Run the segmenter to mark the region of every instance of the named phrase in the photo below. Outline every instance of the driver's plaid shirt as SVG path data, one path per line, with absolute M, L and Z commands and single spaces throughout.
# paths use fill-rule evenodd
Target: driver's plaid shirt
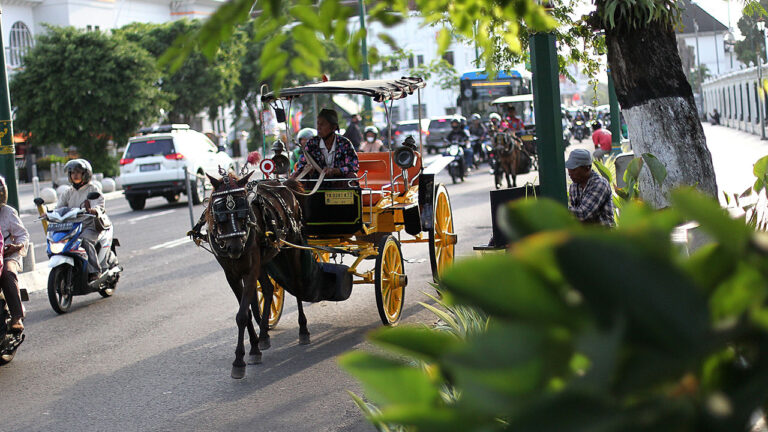
M 611 188 L 607 180 L 596 172 L 592 170 L 591 175 L 583 189 L 576 183 L 571 184 L 569 190 L 569 209 L 581 222 L 599 223 L 606 226 L 615 226 L 612 193 Z

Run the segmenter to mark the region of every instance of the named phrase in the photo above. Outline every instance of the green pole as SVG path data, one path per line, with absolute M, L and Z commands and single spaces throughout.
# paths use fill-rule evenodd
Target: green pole
M 365 17 L 365 6 L 362 0 L 358 0 L 359 6 L 359 10 L 360 26 L 364 33 L 361 43 L 361 52 L 363 60 L 362 67 L 362 71 L 363 79 L 366 80 L 370 79 L 367 49 L 367 33 Z M 370 97 L 364 97 L 364 112 L 362 117 L 366 123 L 371 123 L 372 119 L 372 103 Z
M 621 133 L 620 110 L 611 71 L 609 68 L 607 72 L 608 76 L 609 106 L 610 104 L 610 120 L 611 122 L 610 131 L 612 135 L 612 152 L 617 153 L 621 151 Z
M 15 167 L 15 148 L 13 140 L 13 131 L 10 106 L 10 102 L 5 55 L 5 50 L 2 50 L 2 55 L 0 55 L 2 72 L 0 74 L 0 101 L 0 172 L 6 179 L 8 191 L 8 203 L 18 211 L 19 206 L 18 190 Z M 4 47 L 2 36 L 2 11 L 0 8 L 0 47 Z
M 556 39 L 554 33 L 537 33 L 530 38 L 530 52 L 533 81 L 534 109 L 536 124 L 536 135 L 539 158 L 539 172 L 541 195 L 553 199 L 567 205 L 564 152 L 562 140 L 562 131 L 557 52 L 555 43 Z

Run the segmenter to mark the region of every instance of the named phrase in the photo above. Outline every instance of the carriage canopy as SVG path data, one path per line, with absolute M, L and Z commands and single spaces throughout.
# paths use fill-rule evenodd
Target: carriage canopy
M 416 77 L 404 77 L 400 79 L 372 80 L 360 80 L 330 81 L 283 89 L 278 92 L 270 92 L 262 96 L 262 101 L 267 103 L 280 99 L 290 99 L 309 94 L 356 94 L 371 97 L 377 102 L 402 99 L 412 94 L 417 90 L 425 87 L 426 83 L 423 79 Z

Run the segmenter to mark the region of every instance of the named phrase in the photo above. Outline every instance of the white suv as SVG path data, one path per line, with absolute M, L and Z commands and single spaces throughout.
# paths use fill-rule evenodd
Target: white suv
M 174 124 L 141 129 L 139 135 L 131 138 L 120 162 L 120 181 L 130 206 L 134 210 L 144 209 L 147 197 L 164 196 L 169 203 L 177 202 L 181 193 L 186 193 L 185 176 L 185 167 L 189 170 L 191 181 L 191 199 L 194 204 L 200 204 L 204 198 L 206 185 L 205 171 L 216 175 L 219 167 L 226 169 L 234 169 L 234 162 L 221 148 L 217 148 L 204 134 L 191 130 L 187 124 Z

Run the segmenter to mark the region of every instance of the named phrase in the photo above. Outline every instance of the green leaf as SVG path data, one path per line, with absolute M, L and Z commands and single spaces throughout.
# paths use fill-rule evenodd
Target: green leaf
M 652 177 L 657 186 L 661 186 L 667 176 L 667 171 L 665 167 L 653 154 L 649 153 L 645 153 L 641 155 L 646 165 L 648 167 Z
M 672 202 L 675 209 L 683 216 L 700 224 L 701 228 L 711 235 L 728 250 L 734 253 L 742 253 L 748 244 L 750 233 L 747 227 L 741 222 L 731 219 L 726 211 L 720 207 L 717 201 L 690 189 L 680 189 L 672 193 Z
M 561 271 L 574 288 L 581 292 L 588 306 L 603 325 L 611 325 L 618 313 L 627 317 L 629 326 L 640 340 L 679 355 L 688 355 L 701 349 L 706 345 L 709 334 L 709 313 L 706 302 L 700 292 L 686 275 L 665 260 L 642 248 L 633 247 L 632 243 L 607 233 L 594 234 L 577 236 L 560 246 L 556 252 Z
M 498 420 L 490 416 L 483 416 L 475 412 L 451 407 L 436 407 L 420 405 L 416 406 L 409 406 L 399 405 L 382 409 L 382 414 L 373 417 L 372 420 L 385 423 L 410 425 L 420 432 L 438 432 L 461 431 L 489 431 L 498 430 Z
M 553 200 L 546 198 L 539 198 L 535 199 L 518 199 L 499 209 L 500 215 L 501 227 L 510 239 L 511 243 L 538 232 L 556 230 L 579 230 L 581 225 L 563 205 Z
M 740 263 L 736 268 L 736 270 L 728 279 L 721 283 L 713 294 L 710 299 L 710 306 L 714 318 L 720 320 L 727 318 L 737 318 L 752 306 L 762 304 L 768 293 L 768 289 L 764 275 L 752 267 L 744 263 Z
M 340 365 L 348 372 L 360 380 L 369 399 L 375 403 L 383 405 L 392 404 L 398 405 L 421 404 L 433 404 L 439 397 L 437 388 L 425 371 L 421 368 L 365 352 L 356 351 L 345 354 L 339 358 Z
M 441 283 L 454 301 L 463 304 L 475 305 L 490 314 L 506 318 L 541 323 L 571 323 L 572 315 L 564 301 L 554 289 L 542 280 L 540 276 L 509 255 L 501 254 L 468 259 L 456 263 L 444 273 Z M 488 275 L 494 275 L 491 280 Z
M 705 293 L 709 294 L 721 283 L 732 274 L 736 267 L 738 261 L 737 257 L 727 251 L 722 245 L 715 243 L 711 243 L 701 247 L 683 263 L 683 267 L 692 279 L 697 282 L 697 285 L 703 288 Z
M 609 168 L 605 166 L 605 164 L 601 161 L 597 159 L 593 161 L 593 164 L 598 171 L 611 185 L 613 184 L 613 180 L 611 172 Z
M 420 359 L 428 361 L 435 361 L 446 352 L 454 348 L 460 340 L 454 335 L 443 331 L 439 331 L 425 327 L 403 326 L 404 327 L 386 328 L 382 328 L 371 333 L 368 337 L 372 342 L 406 355 L 414 356 Z
M 762 179 L 768 176 L 768 155 L 767 155 L 757 160 L 753 167 L 753 174 L 758 178 Z
M 623 178 L 624 182 L 628 185 L 627 189 L 631 189 L 628 184 L 635 184 L 638 179 L 643 166 L 643 158 L 637 157 L 632 159 L 628 165 L 624 173 Z
M 452 39 L 450 31 L 446 28 L 444 28 L 439 31 L 438 36 L 438 55 L 442 55 L 448 48 L 450 44 Z

